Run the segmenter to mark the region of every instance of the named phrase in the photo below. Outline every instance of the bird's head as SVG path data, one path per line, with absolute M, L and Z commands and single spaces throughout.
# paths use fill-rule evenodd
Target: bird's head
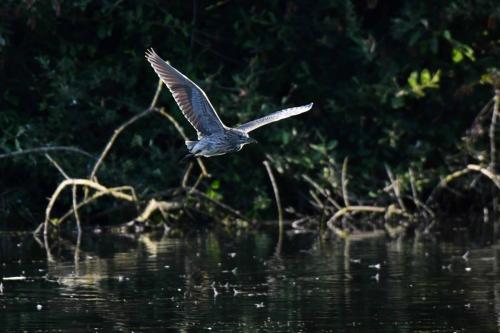
M 240 144 L 244 144 L 257 143 L 259 142 L 255 139 L 249 136 L 247 133 L 241 132 L 242 133 L 237 133 L 237 138 Z
M 247 137 L 246 140 L 246 142 L 247 144 L 252 143 L 257 143 L 259 142 L 255 139 L 251 137 Z

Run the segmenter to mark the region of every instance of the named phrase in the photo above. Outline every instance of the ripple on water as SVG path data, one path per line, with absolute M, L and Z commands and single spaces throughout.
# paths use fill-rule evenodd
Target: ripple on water
M 276 257 L 274 235 L 264 233 L 251 233 L 234 238 L 214 233 L 201 233 L 195 237 L 184 239 L 172 239 L 151 234 L 131 238 L 102 234 L 86 241 L 79 252 L 79 260 L 75 262 L 72 250 L 61 247 L 54 263 L 47 263 L 43 258 L 43 253 L 36 243 L 25 241 L 20 247 L 8 245 L 9 239 L 0 237 L 6 251 L 2 253 L 1 268 L 3 277 L 26 276 L 25 280 L 2 280 L 3 291 L 0 295 L 0 307 L 4 319 L 0 323 L 0 329 L 5 331 L 97 329 L 104 330 L 145 330 L 149 328 L 170 328 L 175 330 L 250 331 L 290 332 L 295 331 L 406 331 L 437 332 L 464 331 L 496 331 L 500 310 L 497 248 L 475 249 L 446 244 L 389 242 L 383 239 L 354 242 L 347 248 L 341 243 L 326 243 L 311 237 L 294 250 L 294 239 L 287 241 L 282 255 Z

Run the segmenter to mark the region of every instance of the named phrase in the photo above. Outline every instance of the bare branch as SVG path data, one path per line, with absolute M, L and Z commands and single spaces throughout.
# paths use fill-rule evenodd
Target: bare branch
M 335 208 L 340 209 L 342 208 L 342 206 L 334 200 L 328 192 L 324 189 L 316 182 L 309 177 L 308 175 L 304 174 L 303 173 L 302 177 L 305 181 L 312 185 L 315 189 L 327 199 Z
M 155 108 L 159 97 L 162 90 L 163 84 L 161 80 L 162 79 L 159 79 L 155 93 L 150 105 L 150 109 L 154 109 Z
M 94 190 L 108 194 L 116 198 L 124 200 L 133 202 L 135 197 L 115 190 L 109 189 L 102 185 L 87 179 L 67 179 L 61 182 L 52 195 L 47 206 L 45 214 L 44 229 L 44 237 L 46 237 L 48 233 L 48 229 L 49 225 L 51 212 L 54 204 L 61 192 L 68 186 L 82 186 L 94 189 Z
M 480 166 L 479 165 L 469 164 L 468 166 L 467 164 L 467 169 L 476 171 L 480 172 L 488 178 L 492 180 L 496 186 L 500 189 L 500 176 L 499 176 L 495 174 L 491 171 L 490 170 Z
M 494 105 L 493 110 L 492 119 L 490 125 L 489 131 L 490 145 L 490 161 L 489 168 L 494 174 L 496 171 L 496 161 L 498 158 L 496 151 L 496 140 L 495 135 L 496 133 L 497 121 L 499 113 L 500 95 L 500 89 L 495 89 Z
M 268 161 L 267 160 L 263 162 L 263 163 L 266 169 L 271 182 L 274 194 L 277 207 L 278 215 L 278 219 L 280 226 L 280 232 L 283 226 L 283 213 L 278 187 L 275 179 L 270 165 Z
M 405 211 L 407 210 L 402 199 L 399 186 L 399 179 L 395 179 L 392 172 L 390 168 L 387 164 L 385 164 L 385 168 L 392 186 L 395 196 L 401 209 Z
M 70 178 L 62 168 L 50 155 L 46 153 L 45 156 L 58 171 L 62 174 L 65 179 L 69 179 Z
M 349 202 L 349 198 L 347 188 L 348 181 L 347 177 L 348 159 L 347 155 L 344 159 L 342 169 L 341 178 L 342 190 L 342 194 L 345 207 L 350 206 Z
M 214 199 L 210 197 L 204 193 L 192 187 L 188 187 L 185 189 L 189 192 L 188 193 L 196 195 L 210 202 L 229 213 L 238 218 L 245 221 L 248 221 L 248 219 L 244 217 L 241 213 L 228 205 L 223 203 L 218 200 Z

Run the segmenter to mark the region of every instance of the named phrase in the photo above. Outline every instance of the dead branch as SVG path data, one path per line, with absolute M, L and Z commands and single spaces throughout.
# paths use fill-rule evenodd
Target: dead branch
M 307 175 L 303 173 L 302 177 L 304 180 L 310 184 L 331 203 L 334 207 L 338 209 L 342 209 L 342 206 L 334 200 L 328 192 L 328 191 L 324 189 Z
M 241 213 L 228 205 L 223 203 L 218 200 L 209 197 L 209 196 L 193 187 L 186 187 L 186 192 L 187 190 L 189 194 L 193 194 L 202 198 L 210 202 L 223 210 L 240 219 L 244 221 L 249 221 L 248 219 L 244 217 Z
M 78 238 L 77 244 L 80 244 L 79 243 L 81 239 L 81 230 L 82 232 L 80 220 L 76 204 L 76 187 L 74 184 L 72 187 L 72 200 L 73 210 L 75 218 L 76 224 L 77 224 Z M 70 179 L 69 177 L 60 165 L 53 159 L 51 157 L 49 154 L 45 154 L 46 157 L 67 180 Z M 77 252 L 75 252 L 75 260 L 77 259 L 76 254 L 77 256 Z
M 193 163 L 191 162 L 189 162 L 189 163 L 184 174 L 181 184 L 181 185 L 184 189 L 187 185 L 189 177 L 191 173 L 193 167 Z
M 438 184 L 432 191 L 425 202 L 426 205 L 429 205 L 431 203 L 435 196 L 439 191 L 441 189 L 447 186 L 447 184 L 456 179 L 461 177 L 462 176 L 469 173 L 471 169 L 466 168 L 464 169 L 458 170 L 442 178 Z
M 479 165 L 469 164 L 468 166 L 467 164 L 467 169 L 477 171 L 481 173 L 491 180 L 492 180 L 495 185 L 500 189 L 500 176 L 495 174 L 489 169 L 482 167 Z
M 270 165 L 268 161 L 266 159 L 263 163 L 265 167 L 272 185 L 273 190 L 277 207 L 278 215 L 278 219 L 280 227 L 280 232 L 282 231 L 283 225 L 283 213 L 279 192 L 279 190 Z
M 393 175 L 392 171 L 389 166 L 385 163 L 385 168 L 393 189 L 395 196 L 400 207 L 402 209 L 405 211 L 407 210 L 402 199 L 400 190 L 399 185 L 399 179 L 395 179 Z
M 269 162 L 266 159 L 263 163 L 267 171 L 269 178 L 271 182 L 275 198 L 278 214 L 278 222 L 279 228 L 278 241 L 276 247 L 275 253 L 278 257 L 281 253 L 282 245 L 283 244 L 284 228 L 283 213 L 279 191 L 278 187 Z
M 133 195 L 129 195 L 124 193 L 120 191 L 116 191 L 108 188 L 100 184 L 87 179 L 67 179 L 61 182 L 52 195 L 47 206 L 45 214 L 44 229 L 44 236 L 48 234 L 48 230 L 52 208 L 61 192 L 68 186 L 81 186 L 93 189 L 99 192 L 102 192 L 115 198 L 133 202 L 135 199 Z
M 347 188 L 348 181 L 347 177 L 348 159 L 347 155 L 344 159 L 342 168 L 341 179 L 342 194 L 344 202 L 344 204 L 346 207 L 350 206 L 349 202 L 349 198 Z
M 76 209 L 80 209 L 84 206 L 89 204 L 101 197 L 108 194 L 105 192 L 96 192 L 91 196 L 81 201 L 76 205 Z M 122 192 L 127 190 L 131 192 L 131 197 L 136 198 L 134 190 L 131 186 L 121 186 L 119 187 L 108 188 L 110 189 L 108 190 Z M 61 224 L 63 222 L 73 214 L 74 214 L 74 207 L 70 209 L 67 212 L 57 220 L 57 224 Z
M 499 112 L 500 96 L 500 89 L 495 89 L 494 105 L 493 110 L 492 117 L 489 130 L 490 146 L 490 161 L 489 168 L 494 174 L 496 171 L 496 160 L 498 157 L 496 151 L 496 141 L 495 136 L 496 132 L 497 122 Z
M 159 211 L 164 219 L 168 218 L 167 217 L 167 212 L 172 210 L 181 208 L 183 206 L 181 202 L 176 202 L 158 201 L 152 198 L 148 203 L 146 207 L 140 215 L 133 220 L 139 222 L 144 222 L 149 219 L 154 212 Z
M 65 179 L 69 179 L 70 178 L 59 164 L 47 153 L 46 152 L 45 156 L 50 162 L 61 174 Z
M 80 241 L 82 229 L 77 207 L 77 202 L 76 198 L 77 192 L 76 193 L 77 188 L 76 185 L 73 185 L 72 188 L 72 203 L 75 220 L 77 225 L 78 239 Z M 79 245 L 79 241 L 78 242 Z
M 156 90 L 152 100 L 150 104 L 150 105 L 149 109 L 153 109 L 155 108 L 159 97 L 162 90 L 163 85 L 161 79 L 158 80 L 158 81 Z
M 412 199 L 416 207 L 422 209 L 428 214 L 430 218 L 434 219 L 435 217 L 435 213 L 425 204 L 420 200 L 418 194 L 415 183 L 415 178 L 414 173 L 412 168 L 409 168 L 410 183 L 412 195 Z

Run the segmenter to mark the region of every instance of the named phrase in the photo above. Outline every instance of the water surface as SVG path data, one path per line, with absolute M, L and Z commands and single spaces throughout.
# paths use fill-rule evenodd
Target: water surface
M 343 242 L 323 241 L 313 234 L 287 235 L 280 256 L 275 251 L 277 236 L 268 232 L 249 232 L 233 233 L 200 232 L 180 239 L 162 234 L 122 235 L 85 233 L 75 262 L 75 239 L 60 240 L 52 250 L 55 261 L 48 264 L 43 248 L 28 235 L 0 234 L 0 273 L 3 289 L 0 295 L 0 331 L 128 331 L 141 332 L 149 330 L 238 332 L 498 332 L 500 311 L 498 260 L 498 250 L 494 247 L 479 249 L 470 244 L 454 245 L 429 241 L 417 242 L 412 240 L 397 242 L 381 238 L 352 242 L 348 246 Z

